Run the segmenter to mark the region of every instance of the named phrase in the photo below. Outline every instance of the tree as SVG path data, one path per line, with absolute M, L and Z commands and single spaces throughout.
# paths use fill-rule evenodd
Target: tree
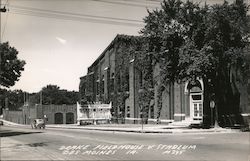
M 5 89 L 0 89 L 0 106 L 1 106 L 5 108 L 9 107 L 9 110 L 18 110 L 19 108 L 23 106 L 24 102 L 24 92 L 21 90 L 13 90 L 13 91 Z
M 200 7 L 199 5 L 188 1 L 184 3 L 179 0 L 164 0 L 159 10 L 148 11 L 149 15 L 144 20 L 147 25 L 141 30 L 142 36 L 147 37 L 148 49 L 147 53 L 151 53 L 152 57 L 160 66 L 159 85 L 158 95 L 173 82 L 183 82 L 195 79 L 199 77 L 203 79 L 205 86 L 205 100 L 214 92 L 216 104 L 221 107 L 228 107 L 228 111 L 238 112 L 235 107 L 239 105 L 239 91 L 235 82 L 236 76 L 232 70 L 236 70 L 243 74 L 247 69 L 247 63 L 245 57 L 245 48 L 248 44 L 249 32 L 249 16 L 247 16 L 248 6 L 241 0 L 236 0 L 234 3 L 230 4 L 225 1 L 223 5 L 217 5 Z
M 30 99 L 31 103 L 36 104 L 38 104 L 42 102 L 43 105 L 48 105 L 52 104 L 59 105 L 65 104 L 69 105 L 74 104 L 78 101 L 78 92 L 73 91 L 69 91 L 62 89 L 56 85 L 47 85 L 45 88 L 44 86 L 40 92 L 31 94 Z
M 158 114 L 157 118 L 161 117 L 160 116 L 161 106 L 161 97 L 164 90 L 170 91 L 170 84 L 172 84 L 176 81 L 179 81 L 178 77 L 179 75 L 180 67 L 178 66 L 180 57 L 179 52 L 180 47 L 185 43 L 185 39 L 192 36 L 193 30 L 199 27 L 198 24 L 202 19 L 203 13 L 207 10 L 200 8 L 198 4 L 194 4 L 188 1 L 184 3 L 179 0 L 169 0 L 165 1 L 161 4 L 161 9 L 159 10 L 148 11 L 149 15 L 145 18 L 144 17 L 145 27 L 141 31 L 142 36 L 146 37 L 145 42 L 148 46 L 145 54 L 150 54 L 150 56 L 156 62 L 154 63 L 159 65 L 159 69 L 160 71 L 158 77 L 154 78 L 156 79 L 155 83 L 158 89 L 157 91 L 158 103 Z
M 25 61 L 21 60 L 17 58 L 18 52 L 14 47 L 10 47 L 8 42 L 5 43 L 1 43 L 0 46 L 0 85 L 9 88 L 7 87 L 14 86 L 16 81 L 18 81 L 20 76 L 21 76 L 21 71 L 25 71 L 24 70 Z
M 248 9 L 247 5 L 243 3 L 243 0 L 237 0 L 231 4 L 225 2 L 221 5 L 214 5 L 204 16 L 203 23 L 202 21 L 204 33 L 202 34 L 203 40 L 197 44 L 197 39 L 193 38 L 187 39 L 180 51 L 181 57 L 179 63 L 181 70 L 180 78 L 184 78 L 193 76 L 202 78 L 204 83 L 208 98 L 212 95 L 214 95 L 214 100 L 217 105 L 217 115 L 230 114 L 236 115 L 236 121 L 240 122 L 239 114 L 240 98 L 240 93 L 239 84 L 246 84 L 246 80 L 244 77 L 248 71 L 249 62 L 247 61 L 245 57 L 247 53 L 246 48 L 249 44 L 248 40 L 249 36 L 249 18 L 247 14 Z M 193 34 L 197 33 L 196 29 Z
M 150 108 L 150 104 L 151 102 L 154 98 L 154 85 L 153 76 L 154 78 L 153 71 L 153 67 L 155 64 L 155 63 L 152 58 L 152 54 L 146 50 L 144 49 L 147 49 L 148 45 L 147 43 L 145 44 L 144 44 L 139 41 L 145 41 L 143 37 L 136 41 L 138 41 L 140 42 L 136 44 L 141 47 L 139 49 L 138 47 L 135 55 L 135 61 L 134 59 L 135 64 L 134 68 L 136 68 L 140 74 L 140 85 L 138 93 L 139 104 L 142 121 L 142 123 L 147 123 L 148 116 Z

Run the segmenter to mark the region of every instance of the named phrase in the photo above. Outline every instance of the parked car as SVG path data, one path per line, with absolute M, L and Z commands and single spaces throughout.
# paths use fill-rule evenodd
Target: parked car
M 41 129 L 41 128 L 45 129 L 45 120 L 43 119 L 34 119 L 32 123 L 31 124 L 32 130 L 33 128 L 37 129 L 37 128 Z
M 2 120 L 0 120 L 0 126 L 4 126 L 2 125 L 4 124 Z

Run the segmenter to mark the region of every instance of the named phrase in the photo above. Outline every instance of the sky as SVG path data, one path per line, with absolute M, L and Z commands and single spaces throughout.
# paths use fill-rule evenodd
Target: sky
M 1 14 L 1 41 L 4 42 L 8 41 L 10 45 L 14 47 L 19 51 L 18 58 L 26 61 L 25 70 L 23 71 L 19 81 L 10 89 L 21 89 L 27 92 L 38 92 L 44 87 L 49 84 L 57 85 L 62 89 L 73 90 L 78 91 L 80 81 L 80 77 L 87 74 L 87 69 L 112 41 L 117 34 L 138 35 L 138 33 L 143 26 L 143 18 L 148 15 L 147 8 L 151 10 L 160 6 L 160 0 L 0 0 L 3 6 L 5 5 L 9 11 Z M 207 0 L 214 4 L 223 0 Z

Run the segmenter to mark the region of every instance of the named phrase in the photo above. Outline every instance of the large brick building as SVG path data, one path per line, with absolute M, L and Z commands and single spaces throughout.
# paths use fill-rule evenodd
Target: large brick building
M 123 119 L 124 122 L 131 123 L 139 123 L 141 116 L 141 111 L 139 103 L 139 92 L 142 82 L 142 74 L 136 67 L 135 62 L 136 64 L 135 54 L 132 49 L 136 49 L 140 44 L 133 45 L 132 41 L 136 38 L 135 36 L 117 35 L 107 48 L 103 52 L 88 69 L 88 74 L 80 78 L 80 85 L 79 90 L 83 103 L 100 102 L 107 103 L 112 102 L 112 113 L 113 117 Z M 154 94 L 153 98 L 150 102 L 150 106 L 147 110 L 147 115 L 142 116 L 147 118 L 149 122 L 154 123 L 159 120 L 162 123 L 166 122 L 183 121 L 190 123 L 204 123 L 210 126 L 212 116 L 214 113 L 211 108 L 211 103 L 208 101 L 205 102 L 204 87 L 203 82 L 200 78 L 195 81 L 180 84 L 176 83 L 169 84 L 167 88 L 162 93 L 161 98 L 157 97 L 157 92 L 158 88 L 156 84 L 154 84 L 153 92 Z M 240 113 L 234 113 L 235 110 L 224 112 L 226 110 L 220 110 L 219 121 L 226 125 L 231 125 L 237 123 L 236 119 L 238 114 L 249 118 L 250 109 L 248 92 L 246 90 L 247 84 L 239 86 L 241 90 L 240 101 L 240 106 L 238 110 Z M 152 69 L 153 73 L 153 77 L 156 81 L 157 76 L 159 76 L 159 65 L 155 64 Z M 159 99 L 161 99 L 161 105 L 158 105 Z M 249 87 L 249 81 L 248 82 L 248 89 Z

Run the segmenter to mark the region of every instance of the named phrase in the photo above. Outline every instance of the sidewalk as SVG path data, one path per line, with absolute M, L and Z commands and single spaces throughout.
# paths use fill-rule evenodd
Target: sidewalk
M 232 129 L 221 128 L 201 129 L 193 128 L 191 129 L 185 126 L 175 126 L 171 125 L 155 124 L 154 125 L 150 124 L 145 124 L 144 123 L 143 128 L 141 124 L 110 124 L 92 125 L 82 126 L 75 124 L 49 124 L 45 126 L 47 127 L 45 128 L 54 128 L 73 129 L 92 130 L 105 131 L 124 132 L 145 133 L 225 133 L 240 132 L 240 130 Z M 4 121 L 4 125 L 11 126 L 23 126 L 30 127 L 29 125 L 25 125 L 13 123 L 8 121 L 2 120 L 3 121 Z
M 106 131 L 110 131 L 125 132 L 144 133 L 209 133 L 223 133 L 240 132 L 240 130 L 230 129 L 222 128 L 202 129 L 194 129 L 196 128 L 190 129 L 186 127 L 176 127 L 168 125 L 143 125 L 143 127 L 139 124 L 118 124 L 94 125 L 80 126 L 76 124 L 72 124 L 70 125 L 47 125 L 48 128 L 56 128 L 75 129 L 91 130 Z
M 0 121 L 3 121 L 3 124 L 9 126 L 25 126 L 27 125 L 19 124 L 5 120 L 4 120 L 0 118 Z

